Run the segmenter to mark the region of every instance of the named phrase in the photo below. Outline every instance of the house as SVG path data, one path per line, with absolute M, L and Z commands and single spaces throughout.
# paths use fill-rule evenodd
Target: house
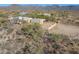
M 32 18 L 27 17 L 23 17 L 23 21 L 25 21 L 29 23 L 30 23 Z
M 24 17 L 18 16 L 9 16 L 8 18 L 11 23 L 21 23 L 21 22 L 23 18 Z
M 44 24 L 42 23 L 46 20 L 45 19 L 41 19 L 33 18 L 35 19 L 31 19 L 31 23 L 35 23 Z
M 42 23 L 46 20 L 44 19 L 33 18 L 25 17 L 24 16 L 23 21 L 25 21 L 29 23 L 35 23 L 44 24 Z
M 49 13 L 40 13 L 36 15 L 40 15 L 49 16 L 50 18 L 51 14 Z
M 44 13 L 43 15 L 51 17 L 50 16 L 52 15 L 48 13 Z
M 20 15 L 24 15 L 29 14 L 29 12 L 19 12 Z
M 35 23 L 44 24 L 42 23 L 46 20 L 44 19 L 40 19 L 36 18 L 24 17 L 20 16 L 12 17 L 12 16 L 8 18 L 11 22 L 18 23 L 22 23 L 20 22 L 25 21 L 29 23 Z

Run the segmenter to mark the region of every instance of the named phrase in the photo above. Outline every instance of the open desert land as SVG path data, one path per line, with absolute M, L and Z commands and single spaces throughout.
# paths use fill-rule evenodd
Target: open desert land
M 52 32 L 56 34 L 61 34 L 66 35 L 73 39 L 79 39 L 79 26 L 72 25 L 62 24 L 58 23 L 60 24 L 57 24 L 54 28 L 49 31 L 50 32 Z

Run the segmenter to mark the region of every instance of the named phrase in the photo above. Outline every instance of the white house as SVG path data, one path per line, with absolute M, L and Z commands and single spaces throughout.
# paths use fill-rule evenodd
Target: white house
M 21 15 L 30 14 L 28 12 L 22 12 L 18 13 Z
M 17 23 L 21 22 L 23 18 L 20 16 L 19 17 L 15 16 L 9 16 L 8 19 L 9 19 L 11 23 Z
M 17 17 L 19 20 L 22 20 L 23 18 L 24 17 L 21 16 Z
M 20 22 L 25 21 L 29 23 L 35 23 L 44 24 L 42 23 L 46 20 L 44 19 L 33 18 L 27 17 L 23 17 L 21 16 L 13 17 L 12 16 L 8 18 L 11 22 L 18 23 L 22 23 Z
M 37 14 L 40 15 L 49 16 L 50 18 L 51 14 L 49 13 L 41 13 Z
M 27 17 L 23 17 L 23 20 L 29 23 L 30 23 L 32 18 Z
M 45 19 L 41 19 L 33 18 L 35 19 L 31 19 L 31 23 L 35 23 L 44 24 L 42 23 L 46 20 Z
M 48 13 L 44 13 L 43 15 L 51 17 L 50 16 L 52 15 Z

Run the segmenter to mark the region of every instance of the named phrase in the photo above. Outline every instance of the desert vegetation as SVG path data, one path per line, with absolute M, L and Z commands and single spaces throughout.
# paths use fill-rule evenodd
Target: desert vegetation
M 8 53 L 6 54 L 10 53 L 13 54 L 11 53 L 18 54 L 30 54 L 28 53 L 33 54 L 78 54 L 79 52 L 79 36 L 78 39 L 76 38 L 77 39 L 73 38 L 73 39 L 67 35 L 62 34 L 58 33 L 55 33 L 55 30 L 57 29 L 53 29 L 49 31 L 42 29 L 41 25 L 37 23 L 31 23 L 23 22 L 20 24 L 11 23 L 9 19 L 8 21 L 8 15 L 19 16 L 23 16 L 35 18 L 46 19 L 46 22 L 50 21 L 53 22 L 57 22 L 58 24 L 61 23 L 67 25 L 73 25 L 79 27 L 79 21 L 78 23 L 79 17 L 75 16 L 75 14 L 73 15 L 72 13 L 74 12 L 72 11 L 73 12 L 67 11 L 56 11 L 55 13 L 53 12 L 47 12 L 50 13 L 51 16 L 47 16 L 42 14 L 45 13 L 41 11 L 39 12 L 40 11 L 35 11 L 29 14 L 21 15 L 18 13 L 20 12 L 14 11 L 10 12 L 4 13 L 0 13 L 0 53 Z M 61 29 L 59 30 L 62 32 L 64 32 Z M 64 28 L 66 27 L 62 27 L 61 26 L 59 27 Z M 14 21 L 13 19 L 12 21 Z M 76 28 L 75 26 L 74 28 Z
M 23 26 L 19 29 L 15 32 L 17 33 L 11 34 L 12 32 L 12 30 L 9 34 L 14 37 L 12 38 L 9 39 L 9 38 L 6 40 L 1 41 L 0 39 L 0 41 L 1 47 L 0 45 L 0 50 L 1 52 L 0 53 L 9 53 L 24 54 L 30 54 L 28 53 L 35 54 L 39 54 L 37 53 L 44 54 L 58 54 L 71 53 L 75 53 L 73 54 L 79 53 L 78 50 L 79 50 L 78 46 L 79 48 L 79 44 L 77 39 L 71 40 L 70 39 L 68 36 L 56 34 L 47 32 L 48 31 L 43 31 L 40 26 L 39 24 L 29 24 L 23 23 Z M 10 28 L 7 29 L 10 30 Z

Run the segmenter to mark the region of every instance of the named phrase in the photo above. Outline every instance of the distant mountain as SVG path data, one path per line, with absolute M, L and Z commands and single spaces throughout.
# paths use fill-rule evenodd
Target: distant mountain
M 9 10 L 41 10 L 46 11 L 50 10 L 48 11 L 53 10 L 74 10 L 78 11 L 79 9 L 79 5 L 67 5 L 69 6 L 65 5 L 66 6 L 60 5 L 46 5 L 48 6 L 44 5 L 46 6 L 42 5 L 44 6 L 38 5 L 34 4 L 36 5 L 29 4 L 31 5 L 23 5 L 17 4 L 19 5 L 15 4 L 13 4 L 9 6 L 0 6 L 0 9 Z

